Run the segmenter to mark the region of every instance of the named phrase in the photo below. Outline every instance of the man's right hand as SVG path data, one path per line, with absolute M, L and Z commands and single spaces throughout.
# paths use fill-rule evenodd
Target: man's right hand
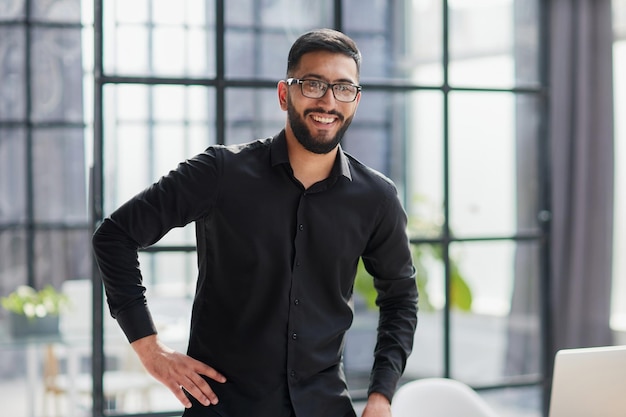
M 131 345 L 139 357 L 143 365 L 152 376 L 171 390 L 185 408 L 190 408 L 192 404 L 185 394 L 185 390 L 205 406 L 218 404 L 218 398 L 209 385 L 201 375 L 206 376 L 220 383 L 226 382 L 226 378 L 211 367 L 182 353 L 174 351 L 163 344 L 158 340 L 157 335 L 151 335 L 134 341 Z

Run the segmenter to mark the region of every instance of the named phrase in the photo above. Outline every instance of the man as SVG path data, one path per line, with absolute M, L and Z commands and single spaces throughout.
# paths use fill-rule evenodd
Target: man
M 417 290 L 406 231 L 406 217 L 392 182 L 343 152 L 339 144 L 356 111 L 362 92 L 358 85 L 361 55 L 353 41 L 340 32 L 324 29 L 303 34 L 290 49 L 286 79 L 277 84 L 279 104 L 287 113 L 286 128 L 274 137 L 236 146 L 214 146 L 186 162 L 113 212 L 95 232 L 93 243 L 111 311 L 147 370 L 172 391 L 186 408 L 184 416 L 259 417 L 341 417 L 356 416 L 346 386 L 342 362 L 345 333 L 354 318 L 351 303 L 354 279 L 360 257 L 374 278 L 380 311 L 378 337 L 368 399 L 363 417 L 391 417 L 390 402 L 411 350 L 416 323 Z M 161 344 L 148 310 L 137 259 L 137 250 L 155 243 L 172 228 L 194 221 L 196 225 L 199 272 L 187 355 L 176 352 Z

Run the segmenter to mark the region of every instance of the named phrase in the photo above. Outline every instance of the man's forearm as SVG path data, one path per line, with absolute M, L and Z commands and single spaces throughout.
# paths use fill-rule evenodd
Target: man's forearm
M 153 322 L 147 307 L 144 295 L 145 289 L 142 284 L 142 280 L 137 257 L 137 244 L 130 239 L 112 220 L 106 219 L 95 232 L 92 241 L 93 250 L 105 289 L 107 300 L 112 316 L 117 319 L 119 324 L 126 335 L 131 342 L 140 338 L 156 332 Z

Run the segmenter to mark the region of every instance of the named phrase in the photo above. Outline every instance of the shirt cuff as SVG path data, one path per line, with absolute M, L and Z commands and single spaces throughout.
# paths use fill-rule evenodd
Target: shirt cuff
M 393 371 L 388 369 L 381 369 L 372 371 L 368 393 L 368 397 L 371 393 L 376 392 L 382 394 L 391 402 L 394 394 L 396 390 L 400 375 Z
M 143 304 L 134 306 L 119 312 L 116 318 L 117 321 L 128 340 L 131 343 L 141 338 L 157 333 L 156 327 L 153 320 L 147 305 Z

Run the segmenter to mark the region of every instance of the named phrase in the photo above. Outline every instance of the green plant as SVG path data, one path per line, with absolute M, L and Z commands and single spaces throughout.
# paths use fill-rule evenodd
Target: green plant
M 2 307 L 15 314 L 22 315 L 32 319 L 37 318 L 41 318 L 50 315 L 58 315 L 60 311 L 68 302 L 67 296 L 57 291 L 53 286 L 49 285 L 38 291 L 29 286 L 23 285 L 16 288 L 16 290 L 0 300 Z
M 429 279 L 428 270 L 426 266 L 428 259 L 442 261 L 443 255 L 440 246 L 429 245 L 411 246 L 413 261 L 416 271 L 416 278 L 419 295 L 419 306 L 421 311 L 434 311 L 435 308 L 431 302 L 428 291 L 428 283 Z M 456 263 L 450 260 L 450 307 L 463 311 L 470 311 L 472 304 L 472 293 L 470 288 L 461 273 Z M 359 261 L 355 283 L 355 291 L 363 297 L 368 307 L 375 308 L 376 306 L 375 302 L 377 294 L 374 287 L 372 278 L 365 268 L 362 261 Z
M 443 261 L 443 254 L 441 246 L 437 245 L 422 245 L 419 247 L 413 246 L 413 256 L 418 272 L 418 288 L 420 291 L 420 298 L 426 298 L 420 301 L 420 306 L 425 310 L 430 311 L 435 310 L 428 297 L 427 286 L 429 278 L 428 271 L 423 264 L 426 257 L 430 257 L 434 260 Z M 473 296 L 470 288 L 466 281 L 462 275 L 458 266 L 454 259 L 450 259 L 449 263 L 450 267 L 450 298 L 449 302 L 451 307 L 463 311 L 471 311 Z
M 429 271 L 433 270 L 432 266 L 437 264 L 441 265 L 444 259 L 442 246 L 438 244 L 411 244 L 411 250 L 414 266 L 416 270 L 416 278 L 419 295 L 419 307 L 421 311 L 432 311 L 436 309 L 431 300 L 429 292 Z M 414 210 L 408 219 L 408 231 L 410 236 L 418 236 L 432 238 L 437 238 L 440 234 L 443 226 L 442 209 L 437 205 L 432 203 L 429 199 L 422 195 L 417 194 L 412 197 Z M 449 262 L 450 289 L 448 302 L 450 307 L 462 311 L 471 311 L 473 298 L 472 292 L 458 265 L 458 260 L 451 255 Z M 372 278 L 366 270 L 361 260 L 358 266 L 355 284 L 355 291 L 363 297 L 369 307 L 376 308 L 375 301 L 377 294 L 373 286 Z

